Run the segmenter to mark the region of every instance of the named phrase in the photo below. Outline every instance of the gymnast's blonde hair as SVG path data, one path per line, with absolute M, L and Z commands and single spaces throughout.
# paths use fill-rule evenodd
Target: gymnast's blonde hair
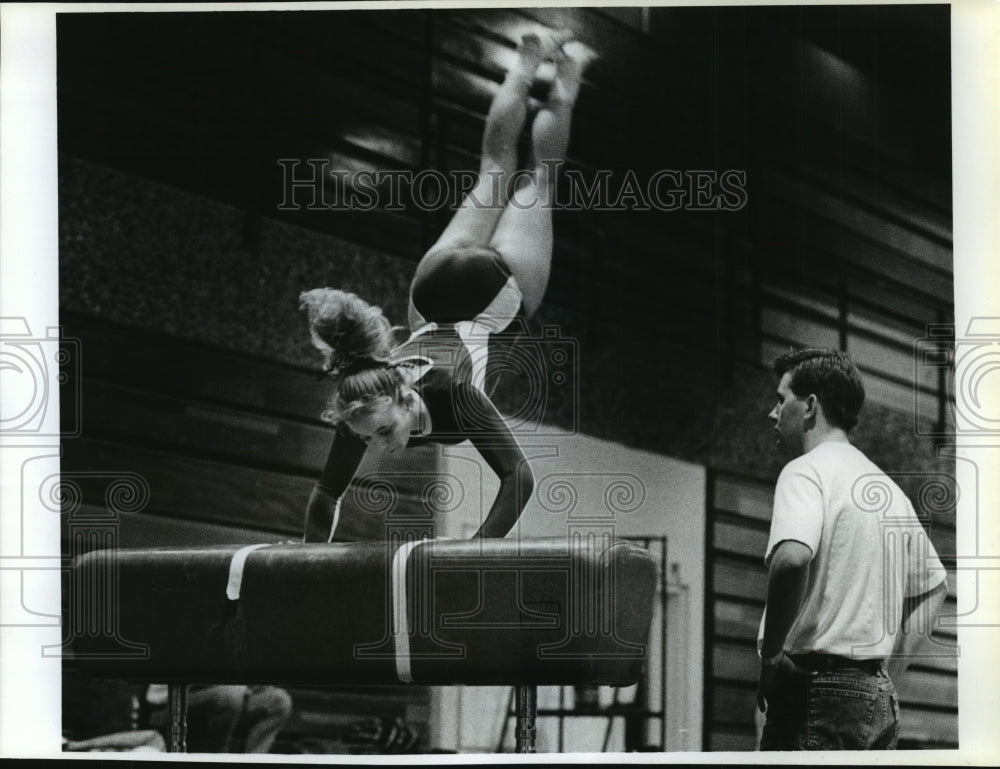
M 334 425 L 348 418 L 380 410 L 400 401 L 407 380 L 406 373 L 407 362 L 397 362 L 392 359 L 397 347 L 394 341 L 394 329 L 380 308 L 369 304 L 353 293 L 331 288 L 319 288 L 300 293 L 300 309 L 307 310 L 312 343 L 324 356 L 323 368 L 335 382 L 334 393 L 320 418 Z

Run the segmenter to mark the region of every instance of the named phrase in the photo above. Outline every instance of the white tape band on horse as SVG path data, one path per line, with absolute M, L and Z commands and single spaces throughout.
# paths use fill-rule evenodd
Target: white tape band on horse
M 393 632 L 397 676 L 402 683 L 412 683 L 409 636 L 410 631 L 407 604 L 406 567 L 411 553 L 416 547 L 432 540 L 425 539 L 420 541 L 408 542 L 399 547 L 393 558 L 390 589 L 391 593 Z
M 226 592 L 227 598 L 231 600 L 238 600 L 240 596 L 241 585 L 243 576 L 244 566 L 247 558 L 251 552 L 265 547 L 269 547 L 270 543 L 262 543 L 248 546 L 240 549 L 234 555 L 230 564 L 229 577 Z
M 343 494 L 337 498 L 332 521 L 327 541 L 328 543 L 332 542 L 340 519 L 341 510 L 341 506 L 343 498 Z

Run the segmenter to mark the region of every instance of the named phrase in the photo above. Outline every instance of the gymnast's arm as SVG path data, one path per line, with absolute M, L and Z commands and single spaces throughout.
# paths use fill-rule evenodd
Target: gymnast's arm
M 338 428 L 320 479 L 313 489 L 307 505 L 303 538 L 304 542 L 329 542 L 334 534 L 332 529 L 335 518 L 338 502 L 350 483 L 360 464 L 367 448 L 366 444 L 343 428 Z
M 464 385 L 463 402 L 470 405 L 478 429 L 467 436 L 498 477 L 500 485 L 497 495 L 484 521 L 474 536 L 478 538 L 502 538 L 512 529 L 530 498 L 534 488 L 534 478 L 528 462 L 510 429 L 491 401 L 472 385 Z

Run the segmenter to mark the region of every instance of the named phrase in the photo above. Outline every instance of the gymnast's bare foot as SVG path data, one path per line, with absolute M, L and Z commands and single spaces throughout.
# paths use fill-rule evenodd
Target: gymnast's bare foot
M 529 77 L 533 77 L 538 67 L 547 57 L 547 49 L 539 35 L 532 33 L 523 34 L 518 49 L 519 59 L 516 66 L 522 75 Z
M 558 48 L 555 59 L 556 67 L 556 73 L 550 98 L 566 103 L 573 104 L 578 96 L 584 64 L 584 51 L 583 46 L 575 41 L 568 40 Z
M 573 33 L 568 30 L 561 30 L 553 33 L 527 33 L 522 35 L 518 50 L 520 68 L 533 73 L 544 61 L 556 61 L 566 54 L 561 50 L 565 44 L 573 39 Z
M 547 46 L 546 53 L 548 59 L 557 60 L 561 56 L 563 47 L 568 43 L 574 40 L 574 33 L 570 30 L 564 29 L 550 33 L 547 37 Z

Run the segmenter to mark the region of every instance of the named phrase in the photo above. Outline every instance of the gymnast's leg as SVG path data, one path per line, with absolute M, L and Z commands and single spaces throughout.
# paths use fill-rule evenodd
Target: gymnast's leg
M 536 116 L 532 128 L 534 167 L 523 178 L 512 199 L 504 209 L 489 245 L 503 256 L 522 292 L 525 310 L 529 317 L 537 310 L 544 296 L 550 273 L 553 243 L 552 216 L 555 188 L 555 164 L 565 158 L 569 140 L 572 111 L 579 91 L 582 66 L 580 58 L 559 50 L 556 59 L 556 76 L 548 99 Z
M 248 727 L 245 753 L 269 753 L 277 736 L 291 715 L 293 707 L 292 699 L 284 689 L 271 686 L 250 686 L 248 690 L 243 717 Z
M 517 166 L 517 143 L 526 118 L 528 93 L 537 69 L 549 53 L 552 46 L 533 33 L 522 37 L 517 61 L 507 74 L 492 102 L 486 121 L 481 151 L 481 161 L 478 179 L 435 244 L 429 249 L 428 254 L 457 246 L 487 246 L 507 201 L 507 183 Z

